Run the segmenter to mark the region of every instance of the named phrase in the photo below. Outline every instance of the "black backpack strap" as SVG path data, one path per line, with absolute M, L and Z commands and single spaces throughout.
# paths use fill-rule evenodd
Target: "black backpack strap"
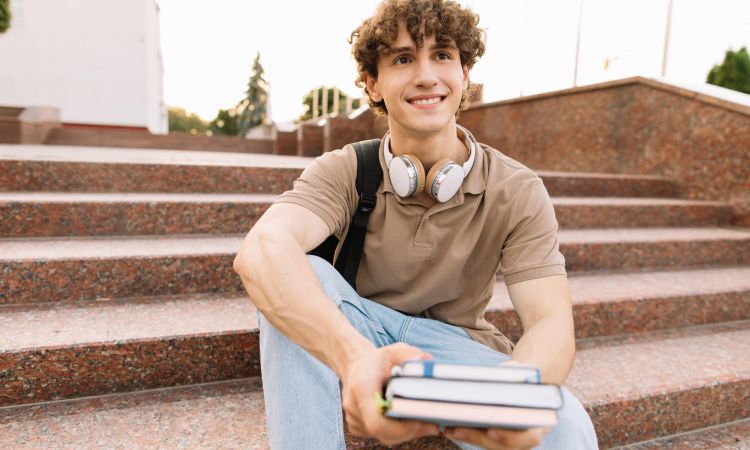
M 373 139 L 353 144 L 357 158 L 357 173 L 356 186 L 359 197 L 359 201 L 341 250 L 334 266 L 356 291 L 356 277 L 363 250 L 365 237 L 370 213 L 374 210 L 376 203 L 376 192 L 382 180 L 383 174 L 379 159 L 380 139 Z

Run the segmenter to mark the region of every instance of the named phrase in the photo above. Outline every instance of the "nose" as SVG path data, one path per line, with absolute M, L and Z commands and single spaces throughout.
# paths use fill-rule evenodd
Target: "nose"
M 414 82 L 419 87 L 430 88 L 436 85 L 438 81 L 436 70 L 430 58 L 419 58 L 418 62 L 416 65 L 416 72 Z

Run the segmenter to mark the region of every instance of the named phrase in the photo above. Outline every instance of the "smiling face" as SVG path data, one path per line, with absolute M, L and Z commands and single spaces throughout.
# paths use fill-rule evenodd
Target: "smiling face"
M 425 36 L 423 45 L 418 48 L 406 28 L 405 24 L 401 21 L 397 37 L 388 48 L 380 52 L 377 67 L 377 78 L 368 75 L 366 82 L 368 92 L 375 102 L 384 101 L 386 108 L 391 132 L 402 133 L 416 137 L 421 137 L 442 131 L 455 125 L 456 115 L 460 105 L 463 91 L 468 87 L 468 68 L 461 63 L 459 50 L 452 41 L 438 43 L 433 35 Z

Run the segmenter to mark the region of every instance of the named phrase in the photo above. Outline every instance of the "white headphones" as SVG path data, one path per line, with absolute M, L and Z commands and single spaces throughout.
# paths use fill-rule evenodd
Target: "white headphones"
M 421 162 L 415 155 L 410 154 L 394 157 L 390 150 L 390 131 L 384 137 L 384 154 L 385 162 L 388 167 L 389 177 L 395 193 L 401 197 L 411 196 L 423 190 L 439 202 L 445 202 L 452 198 L 458 191 L 463 181 L 468 175 L 474 163 L 476 150 L 473 137 L 469 131 L 459 125 L 455 125 L 463 132 L 466 146 L 470 149 L 469 159 L 461 166 L 447 158 L 437 161 L 426 176 Z

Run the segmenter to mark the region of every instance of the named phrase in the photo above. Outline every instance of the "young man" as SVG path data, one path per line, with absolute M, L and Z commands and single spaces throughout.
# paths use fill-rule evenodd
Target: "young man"
M 353 52 L 361 73 L 358 83 L 366 89 L 372 108 L 387 115 L 389 132 L 381 142 L 380 161 L 384 176 L 377 193 L 377 206 L 370 216 L 355 292 L 328 262 L 305 255 L 333 233 L 343 241 L 358 201 L 355 183 L 357 162 L 351 146 L 323 155 L 304 171 L 292 190 L 282 195 L 249 232 L 233 265 L 259 312 L 262 374 L 271 449 L 344 449 L 344 422 L 353 435 L 373 437 L 389 445 L 423 436 L 440 434 L 436 425 L 417 421 L 397 421 L 383 417 L 373 397 L 383 388 L 393 365 L 416 358 L 532 365 L 540 368 L 544 382 L 563 384 L 571 368 L 575 352 L 571 304 L 563 257 L 559 254 L 553 207 L 540 179 L 530 170 L 493 149 L 477 143 L 468 131 L 456 126 L 456 115 L 466 100 L 470 69 L 485 50 L 477 15 L 449 0 L 388 0 L 352 34 Z M 542 443 L 543 448 L 596 448 L 596 437 L 589 418 L 579 401 L 564 389 L 564 406 L 559 414 L 560 424 L 552 430 L 482 430 L 462 428 L 445 430 L 445 435 L 464 448 L 530 448 Z M 501 271 L 525 331 L 516 347 L 482 317 L 492 294 L 497 270 Z

